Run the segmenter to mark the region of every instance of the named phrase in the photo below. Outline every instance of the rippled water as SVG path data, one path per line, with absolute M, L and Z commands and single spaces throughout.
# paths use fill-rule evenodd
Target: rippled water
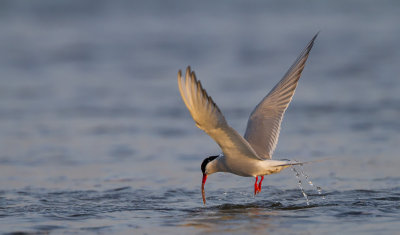
M 397 1 L 382 1 L 378 4 L 371 1 L 336 1 L 329 3 L 303 1 L 247 2 L 236 1 L 224 2 L 151 1 L 146 2 L 128 1 L 1 1 L 0 6 L 0 226 L 0 232 L 6 234 L 86 233 L 155 234 L 159 233 L 184 234 L 212 233 L 339 234 L 395 234 L 400 226 L 400 175 L 399 171 L 400 91 L 400 33 Z M 234 128 L 243 133 L 249 114 L 257 102 L 273 87 L 313 35 L 321 30 L 307 64 L 293 101 L 285 116 L 275 157 L 303 161 L 327 158 L 331 160 L 304 166 L 304 170 L 313 184 L 322 188 L 321 194 L 301 177 L 309 205 L 303 196 L 294 172 L 288 169 L 279 174 L 265 177 L 262 192 L 253 197 L 254 179 L 220 173 L 209 176 L 206 186 L 207 205 L 203 207 L 200 192 L 201 176 L 200 165 L 203 158 L 219 152 L 217 145 L 206 135 L 196 128 L 179 95 L 176 82 L 177 71 L 191 65 L 206 88 Z

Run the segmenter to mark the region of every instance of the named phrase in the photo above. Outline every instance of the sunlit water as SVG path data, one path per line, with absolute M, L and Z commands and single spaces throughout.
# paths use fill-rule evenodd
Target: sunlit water
M 147 234 L 167 233 L 178 234 L 216 233 L 239 234 L 253 233 L 298 234 L 395 234 L 400 226 L 400 145 L 400 79 L 399 1 L 382 1 L 377 4 L 368 1 L 296 2 L 208 2 L 166 1 L 139 3 L 135 1 L 0 1 L 0 232 L 20 234 L 54 233 Z M 218 146 L 205 134 L 196 128 L 178 93 L 176 77 L 178 69 L 191 65 L 232 126 L 243 134 L 249 114 L 257 103 L 277 82 L 314 34 L 321 30 L 291 105 L 286 113 L 275 158 L 307 161 L 328 158 L 332 160 L 311 164 L 264 178 L 262 192 L 254 197 L 253 192 L 254 179 L 219 173 L 209 176 L 206 186 L 207 205 L 202 205 L 200 163 L 206 156 L 219 153 Z

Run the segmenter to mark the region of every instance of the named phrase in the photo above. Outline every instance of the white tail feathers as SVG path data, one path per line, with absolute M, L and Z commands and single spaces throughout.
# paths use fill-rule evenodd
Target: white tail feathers
M 324 161 L 328 160 L 332 160 L 332 158 L 325 158 L 323 159 L 314 160 L 310 161 L 302 162 L 297 162 L 296 160 L 292 161 L 290 160 L 286 163 L 278 165 L 276 166 L 287 166 L 302 165 L 311 163 L 315 163 Z

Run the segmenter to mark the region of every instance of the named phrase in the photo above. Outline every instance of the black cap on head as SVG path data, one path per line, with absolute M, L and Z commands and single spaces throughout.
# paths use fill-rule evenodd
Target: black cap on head
M 207 164 L 212 161 L 216 158 L 218 157 L 218 155 L 216 156 L 211 156 L 207 158 L 204 159 L 201 165 L 201 169 L 203 174 L 205 174 L 205 169 Z

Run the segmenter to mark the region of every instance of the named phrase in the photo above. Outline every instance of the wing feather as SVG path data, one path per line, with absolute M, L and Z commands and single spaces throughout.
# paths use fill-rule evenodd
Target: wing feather
M 184 102 L 196 124 L 196 126 L 206 132 L 209 136 L 215 140 L 222 150 L 227 159 L 246 157 L 257 159 L 260 159 L 250 145 L 239 133 L 229 126 L 220 110 L 206 91 L 196 77 L 195 73 L 190 70 L 188 66 L 185 77 L 184 79 L 180 70 L 178 73 L 178 84 L 180 93 Z
M 307 60 L 311 49 L 318 34 L 317 33 L 308 44 L 280 81 L 256 107 L 250 115 L 244 137 L 250 144 L 261 159 L 271 159 L 273 153 L 277 144 L 279 136 L 281 123 L 283 116 L 295 92 L 298 82 Z

